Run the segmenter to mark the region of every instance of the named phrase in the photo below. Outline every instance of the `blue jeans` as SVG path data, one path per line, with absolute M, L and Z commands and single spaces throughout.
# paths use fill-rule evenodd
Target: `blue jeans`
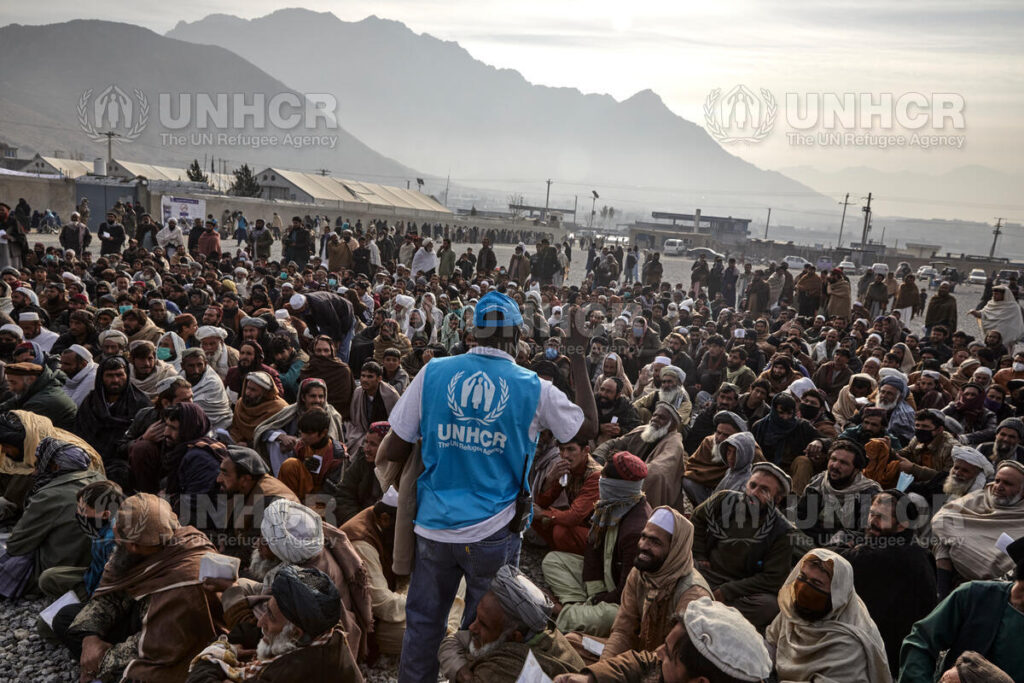
M 398 679 L 399 683 L 435 683 L 439 671 L 438 650 L 446 631 L 447 619 L 462 577 L 466 579 L 465 609 L 461 628 L 466 629 L 474 620 L 479 599 L 487 592 L 498 569 L 505 564 L 512 564 L 518 567 L 521 538 L 506 527 L 488 538 L 471 544 L 443 543 L 416 536 L 416 553 L 406 602 L 406 623 Z
M 354 331 L 356 327 L 356 323 L 354 319 L 348 331 L 341 342 L 338 346 L 337 355 L 342 362 L 348 363 L 350 354 L 351 344 L 354 337 Z

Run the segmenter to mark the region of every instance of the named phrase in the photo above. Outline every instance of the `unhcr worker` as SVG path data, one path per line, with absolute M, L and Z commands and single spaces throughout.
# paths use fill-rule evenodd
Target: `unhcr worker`
M 406 608 L 406 629 L 398 681 L 436 681 L 438 665 L 435 655 L 444 633 L 444 623 L 462 576 L 467 579 L 465 627 L 476 620 L 477 605 L 500 567 L 519 556 L 520 535 L 530 518 L 527 476 L 540 429 L 549 429 L 560 443 L 597 436 L 598 416 L 584 356 L 588 341 L 576 325 L 577 308 L 571 312 L 569 351 L 576 404 L 550 383 L 514 363 L 523 319 L 517 304 L 504 294 L 491 290 L 475 306 L 473 322 L 479 344 L 466 354 L 433 360 L 418 373 L 389 416 L 392 429 L 379 450 L 378 461 L 405 462 L 418 438 L 423 438 L 421 457 L 425 470 L 418 478 L 415 522 L 416 550 Z

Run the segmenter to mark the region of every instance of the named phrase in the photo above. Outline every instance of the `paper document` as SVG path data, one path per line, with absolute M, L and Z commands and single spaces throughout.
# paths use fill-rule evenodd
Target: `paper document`
M 582 646 L 586 651 L 599 657 L 602 655 L 604 648 L 604 643 L 601 642 L 589 637 L 584 636 L 582 639 Z
M 1012 543 L 1014 539 L 1006 533 L 1004 531 L 997 540 L 996 545 L 997 549 L 1004 553 L 1005 553 L 1008 546 Z
M 546 676 L 531 650 L 528 654 L 516 683 L 552 683 L 552 679 Z
M 77 595 L 74 591 L 69 591 L 41 611 L 40 616 L 48 626 L 52 628 L 52 621 L 59 611 L 64 607 L 69 605 L 78 604 L 80 601 Z
M 914 476 L 908 473 L 901 472 L 899 476 L 898 481 L 896 487 L 900 492 L 905 492 L 910 485 L 915 480 Z
M 200 581 L 207 578 L 218 579 L 237 579 L 240 566 L 240 559 L 211 552 L 204 555 L 201 559 L 199 575 Z

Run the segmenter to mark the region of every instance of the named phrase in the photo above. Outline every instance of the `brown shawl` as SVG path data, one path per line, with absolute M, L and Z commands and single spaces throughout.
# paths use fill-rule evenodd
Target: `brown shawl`
M 217 550 L 202 532 L 190 525 L 176 528 L 170 542 L 160 551 L 119 575 L 107 568 L 93 597 L 120 592 L 135 600 L 149 598 L 139 642 L 138 656 L 129 662 L 124 672 L 125 679 L 145 680 L 155 683 L 178 683 L 186 678 L 191 659 L 216 638 L 221 630 L 221 606 L 217 596 L 204 590 L 198 577 L 201 557 Z
M 318 378 L 323 380 L 327 386 L 328 403 L 345 419 L 349 416 L 351 402 L 354 389 L 353 377 L 349 366 L 336 357 L 328 359 L 312 355 L 300 372 L 300 382 L 308 378 Z
M 266 400 L 255 406 L 248 406 L 244 400 L 245 383 L 249 381 L 248 375 L 242 385 L 242 394 L 235 403 L 234 415 L 229 432 L 232 439 L 237 443 L 252 444 L 255 428 L 272 416 L 280 412 L 289 405 L 284 399 L 278 396 L 276 388 L 272 382 Z
M 393 544 L 390 548 L 385 541 L 381 531 L 376 522 L 373 507 L 368 507 L 343 524 L 340 530 L 346 534 L 349 541 L 353 543 L 360 541 L 367 543 L 375 549 L 379 556 L 385 578 L 389 587 L 393 592 L 396 588 L 396 578 L 392 568 L 393 554 Z
M 364 563 L 344 532 L 325 522 L 323 526 L 324 538 L 324 548 L 319 554 L 300 566 L 320 569 L 330 577 L 339 590 L 345 611 L 342 618 L 342 623 L 349 638 L 349 646 L 355 659 L 364 659 L 368 653 L 368 635 L 373 629 L 372 603 L 368 575 Z

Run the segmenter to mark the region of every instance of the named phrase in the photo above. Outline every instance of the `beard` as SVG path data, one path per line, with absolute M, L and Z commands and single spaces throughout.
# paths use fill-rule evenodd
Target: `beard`
M 1024 493 L 1019 493 L 1010 497 L 994 497 L 993 501 L 996 507 L 1005 508 L 1009 508 L 1017 506 L 1024 497 Z
M 254 547 L 251 554 L 249 572 L 255 580 L 264 581 L 271 571 L 277 568 L 282 563 L 275 558 L 267 559 L 261 556 L 258 549 Z
M 1000 456 L 1005 456 L 1009 455 L 1014 448 L 1014 445 L 1004 442 L 999 442 L 998 440 L 994 442 L 995 444 L 995 452 Z
M 479 659 L 491 653 L 506 643 L 510 633 L 504 632 L 491 642 L 477 647 L 471 638 L 469 642 L 468 654 L 471 659 Z
M 878 400 L 876 403 L 876 407 L 886 411 L 890 411 L 896 408 L 897 401 L 889 402 Z
M 255 407 L 265 401 L 265 397 L 259 397 L 254 399 L 249 397 L 243 397 L 243 402 L 245 406 L 250 407 Z
M 682 393 L 682 389 L 678 388 L 672 389 L 659 389 L 658 392 L 659 401 L 663 401 L 671 404 L 675 406 Z
M 645 443 L 650 444 L 657 443 L 668 434 L 671 427 L 671 425 L 666 425 L 660 428 L 654 428 L 653 424 L 648 423 L 640 435 L 641 440 Z
M 120 575 L 126 572 L 144 560 L 146 556 L 138 554 L 131 553 L 119 547 L 112 554 L 109 561 L 108 568 L 114 576 Z
M 716 441 L 712 447 L 712 462 L 716 464 L 724 464 L 724 459 L 721 454 L 721 444 Z
M 197 375 L 194 375 L 187 372 L 185 374 L 185 379 L 189 382 L 191 386 L 196 386 L 201 380 L 205 373 L 205 369 L 204 372 Z
M 948 476 L 943 484 L 942 490 L 945 495 L 952 499 L 961 497 L 969 493 L 975 481 L 961 482 L 952 476 Z
M 663 565 L 666 557 L 656 558 L 646 553 L 638 552 L 634 560 L 634 567 L 643 572 L 657 572 Z M 650 559 L 642 559 L 642 557 L 648 557 L 649 555 Z
M 828 472 L 827 476 L 830 484 L 834 489 L 839 490 L 845 489 L 853 480 L 856 474 L 856 472 L 846 477 L 840 478 L 834 477 L 832 473 Z
M 299 648 L 299 641 L 301 636 L 296 626 L 290 623 L 284 626 L 280 632 L 272 636 L 264 635 L 257 645 L 257 657 L 261 660 L 266 660 L 286 654 Z

